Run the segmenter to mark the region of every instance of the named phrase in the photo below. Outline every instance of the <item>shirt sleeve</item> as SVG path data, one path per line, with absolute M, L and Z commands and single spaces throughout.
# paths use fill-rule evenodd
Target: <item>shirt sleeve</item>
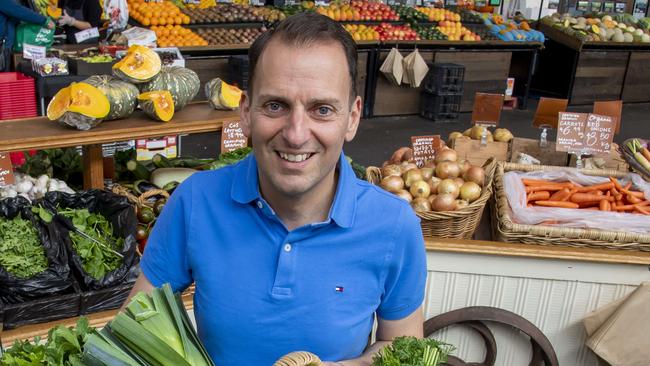
M 419 220 L 412 210 L 404 205 L 399 220 L 402 224 L 395 237 L 395 246 L 391 258 L 389 259 L 386 278 L 384 284 L 384 292 L 377 313 L 380 318 L 387 320 L 397 320 L 405 318 L 415 311 L 423 302 L 427 275 L 425 247 Z
M 44 25 L 47 19 L 42 15 L 33 11 L 30 9 L 17 3 L 12 0 L 4 0 L 0 2 L 0 11 L 8 17 L 23 21 L 40 25 Z
M 99 27 L 101 22 L 102 8 L 99 3 L 99 1 L 93 0 L 86 0 L 84 4 L 84 9 L 83 13 L 84 19 L 81 21 L 85 21 L 91 24 L 92 27 Z
M 190 179 L 179 186 L 167 202 L 154 227 L 149 237 L 140 263 L 141 269 L 147 279 L 156 287 L 160 287 L 165 283 L 169 283 L 174 291 L 182 291 L 190 285 L 193 281 L 189 264 L 187 250 L 187 242 L 192 206 L 192 187 Z

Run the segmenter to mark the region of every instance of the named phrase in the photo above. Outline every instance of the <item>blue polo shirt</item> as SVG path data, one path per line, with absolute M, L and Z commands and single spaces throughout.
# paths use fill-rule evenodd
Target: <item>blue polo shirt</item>
M 177 292 L 195 282 L 194 308 L 199 336 L 216 364 L 220 366 L 270 365 L 283 355 L 298 350 L 310 351 L 327 361 L 356 358 L 362 354 L 372 328 L 374 313 L 386 320 L 402 319 L 417 309 L 423 301 L 426 276 L 425 250 L 419 220 L 406 202 L 356 177 L 342 153 L 338 164 L 339 176 L 334 201 L 326 221 L 307 225 L 288 231 L 259 193 L 257 163 L 252 154 L 238 164 L 215 171 L 195 173 L 174 192 L 152 231 L 141 262 L 143 274 L 156 287 L 168 281 Z

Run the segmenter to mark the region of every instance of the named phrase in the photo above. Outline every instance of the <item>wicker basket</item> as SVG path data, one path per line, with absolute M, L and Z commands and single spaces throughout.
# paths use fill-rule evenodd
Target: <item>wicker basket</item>
M 154 203 L 149 201 L 149 198 L 157 196 L 161 196 L 168 200 L 169 194 L 167 191 L 159 189 L 153 189 L 143 193 L 139 196 L 133 195 L 130 190 L 118 184 L 114 184 L 111 189 L 113 193 L 127 197 L 127 199 L 138 207 L 146 206 L 152 208 Z
M 510 210 L 504 187 L 504 173 L 510 171 L 521 171 L 526 172 L 543 170 L 547 171 L 573 169 L 576 168 L 528 165 L 509 163 L 499 163 L 496 169 L 494 180 L 495 199 L 492 205 L 492 219 L 493 239 L 497 241 L 519 243 L 546 245 L 559 245 L 563 246 L 601 248 L 624 250 L 650 251 L 650 235 L 644 234 L 592 229 L 569 228 L 554 226 L 519 224 L 513 222 L 510 215 Z M 626 173 L 614 170 L 594 170 L 580 169 L 581 173 L 586 175 L 608 177 L 624 177 Z
M 301 352 L 293 352 L 286 355 L 281 358 L 274 363 L 273 366 L 323 366 L 322 362 L 319 357 L 309 352 L 299 351 Z
M 421 226 L 424 237 L 462 238 L 463 239 L 471 239 L 481 219 L 484 208 L 486 203 L 491 196 L 493 191 L 492 182 L 496 166 L 496 161 L 491 158 L 484 164 L 485 176 L 485 183 L 484 188 L 480 197 L 465 208 L 454 211 L 434 212 L 416 212 L 416 214 L 421 220 Z M 368 167 L 366 173 L 368 181 L 373 184 L 378 185 L 382 178 L 380 168 L 376 167 Z

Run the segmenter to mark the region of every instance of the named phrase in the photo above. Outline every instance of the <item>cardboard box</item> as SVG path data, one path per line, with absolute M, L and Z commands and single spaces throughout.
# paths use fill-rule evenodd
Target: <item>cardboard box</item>
M 481 145 L 481 140 L 459 139 L 461 138 L 453 140 L 451 147 L 457 152 L 459 160 L 462 159 L 467 159 L 473 165 L 482 166 L 490 157 L 494 157 L 496 161 L 507 161 L 508 159 L 509 144 L 505 142 L 489 142 L 485 145 Z

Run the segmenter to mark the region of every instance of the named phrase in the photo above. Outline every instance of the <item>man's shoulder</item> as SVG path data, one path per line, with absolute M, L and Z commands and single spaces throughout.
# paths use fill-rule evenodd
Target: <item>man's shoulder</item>
M 396 218 L 394 217 L 404 215 L 404 212 L 412 213 L 410 206 L 407 202 L 396 195 L 385 190 L 378 186 L 357 178 L 356 183 L 358 190 L 357 197 L 358 203 L 362 211 L 371 212 L 375 215 L 380 213 L 385 217 Z

